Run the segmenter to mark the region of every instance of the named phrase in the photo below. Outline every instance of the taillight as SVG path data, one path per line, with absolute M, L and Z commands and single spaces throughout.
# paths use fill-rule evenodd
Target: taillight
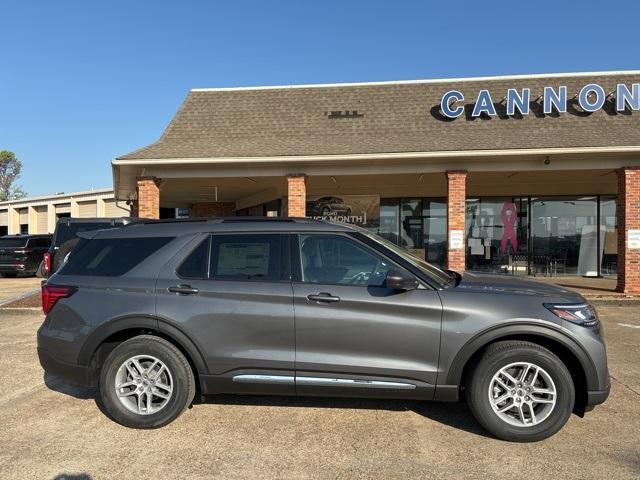
M 44 272 L 48 274 L 51 270 L 51 256 L 49 252 L 46 252 L 43 256 L 44 265 L 43 266 Z
M 48 314 L 60 298 L 61 299 L 70 297 L 77 289 L 77 287 L 63 286 L 51 285 L 43 284 L 41 291 L 43 313 Z

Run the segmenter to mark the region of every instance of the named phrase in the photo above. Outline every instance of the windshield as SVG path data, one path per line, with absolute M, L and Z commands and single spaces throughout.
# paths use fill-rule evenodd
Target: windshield
M 433 265 L 410 254 L 400 247 L 385 239 L 369 232 L 363 232 L 366 236 L 390 250 L 408 262 L 412 265 L 426 273 L 431 278 L 432 278 L 442 286 L 446 286 L 454 281 L 456 277 L 452 274 L 445 271 Z
M 110 228 L 112 224 L 111 220 L 106 222 L 96 222 L 78 223 L 60 224 L 57 229 L 55 241 L 55 246 L 60 246 L 69 240 L 76 238 L 77 233 L 87 231 Z

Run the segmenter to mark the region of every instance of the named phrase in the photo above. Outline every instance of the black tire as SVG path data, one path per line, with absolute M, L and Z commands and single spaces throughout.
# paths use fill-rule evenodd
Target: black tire
M 575 388 L 570 372 L 560 358 L 547 349 L 537 344 L 523 341 L 502 341 L 490 345 L 471 374 L 470 380 L 467 384 L 466 395 L 467 402 L 476 419 L 485 429 L 498 438 L 505 440 L 519 442 L 533 442 L 545 439 L 556 433 L 565 425 L 573 410 L 575 399 Z M 516 362 L 526 362 L 534 364 L 544 369 L 554 383 L 556 390 L 556 404 L 546 418 L 535 425 L 523 426 L 515 426 L 502 419 L 493 409 L 489 396 L 489 389 L 493 377 L 501 368 Z
M 195 394 L 195 381 L 193 372 L 189 363 L 183 354 L 172 344 L 167 340 L 150 335 L 140 335 L 124 342 L 117 346 L 109 355 L 102 366 L 99 386 L 101 399 L 106 411 L 111 418 L 122 425 L 133 428 L 146 429 L 159 428 L 173 421 L 184 412 L 192 402 Z M 149 414 L 141 414 L 135 413 L 126 408 L 118 397 L 115 387 L 116 374 L 126 360 L 137 355 L 150 355 L 158 359 L 164 364 L 171 374 L 173 386 L 173 392 L 166 405 L 157 412 Z

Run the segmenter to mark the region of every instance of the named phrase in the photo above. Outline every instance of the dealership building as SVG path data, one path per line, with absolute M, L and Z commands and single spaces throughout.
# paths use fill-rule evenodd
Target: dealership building
M 188 209 L 190 216 L 256 215 L 328 218 L 360 224 L 432 263 L 451 268 L 520 275 L 617 276 L 619 292 L 640 293 L 640 71 L 609 72 L 324 85 L 192 89 L 157 142 L 116 159 L 112 163 L 116 199 L 132 203 L 134 215 L 155 218 L 169 216 L 177 208 Z

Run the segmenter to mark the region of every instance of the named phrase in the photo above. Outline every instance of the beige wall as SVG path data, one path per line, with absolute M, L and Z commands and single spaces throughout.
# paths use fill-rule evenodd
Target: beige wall
M 106 190 L 85 192 L 72 195 L 61 195 L 50 197 L 41 197 L 30 199 L 24 199 L 12 202 L 3 202 L 0 206 L 0 227 L 6 227 L 9 234 L 19 233 L 21 224 L 29 224 L 28 231 L 33 234 L 52 233 L 55 228 L 57 215 L 68 213 L 73 217 L 78 218 L 107 217 L 118 217 L 129 216 L 129 211 L 124 202 L 119 202 L 117 207 L 112 191 Z

